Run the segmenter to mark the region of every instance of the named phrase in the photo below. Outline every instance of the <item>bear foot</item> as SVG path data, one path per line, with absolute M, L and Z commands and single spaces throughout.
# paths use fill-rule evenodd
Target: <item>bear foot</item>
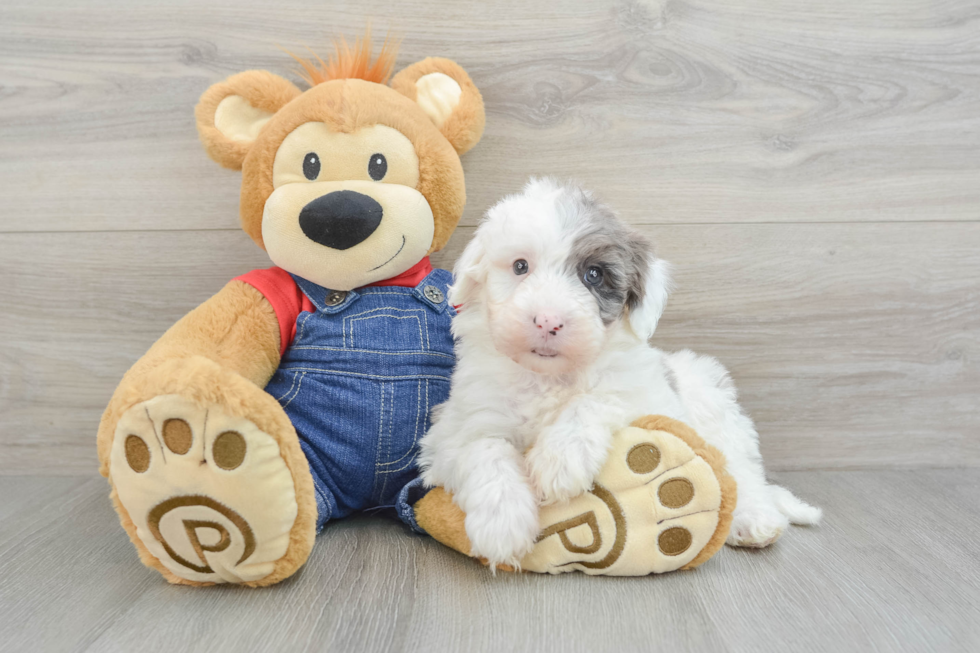
M 305 561 L 305 555 L 297 555 L 291 534 L 299 512 L 295 481 L 280 451 L 279 441 L 246 419 L 229 415 L 217 406 L 203 407 L 179 395 L 163 395 L 135 405 L 119 419 L 111 449 L 111 478 L 114 499 L 122 521 L 145 563 L 160 570 L 171 582 L 191 584 L 237 583 L 263 586 L 289 575 Z
M 533 551 L 521 560 L 522 571 L 557 574 L 576 570 L 593 575 L 642 575 L 694 568 L 708 559 L 724 545 L 736 500 L 735 481 L 724 471 L 725 459 L 684 424 L 662 416 L 641 418 L 615 435 L 609 457 L 590 490 L 565 503 L 542 506 L 540 513 L 541 530 Z M 462 525 L 465 516 L 442 489 L 437 487 L 416 503 L 415 512 L 420 526 L 441 542 L 469 555 L 469 544 Z

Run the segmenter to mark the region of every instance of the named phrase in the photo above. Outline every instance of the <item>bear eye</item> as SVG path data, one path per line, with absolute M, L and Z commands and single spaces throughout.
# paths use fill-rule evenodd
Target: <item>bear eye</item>
M 303 163 L 303 171 L 306 178 L 311 181 L 315 180 L 319 175 L 321 166 L 320 159 L 316 153 L 310 152 L 305 157 Z
M 600 286 L 603 280 L 603 272 L 601 268 L 597 266 L 592 266 L 584 273 L 584 282 L 592 286 Z
M 525 274 L 529 271 L 529 267 L 528 262 L 524 259 L 517 259 L 513 264 L 513 268 L 514 274 L 519 276 Z
M 387 161 L 383 154 L 379 153 L 375 153 L 370 158 L 368 169 L 369 174 L 372 179 L 376 181 L 382 180 L 386 174 L 387 170 Z

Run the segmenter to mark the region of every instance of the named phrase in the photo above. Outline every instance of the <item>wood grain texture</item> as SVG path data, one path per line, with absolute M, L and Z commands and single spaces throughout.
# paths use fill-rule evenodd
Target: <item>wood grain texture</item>
M 745 405 L 762 432 L 764 456 L 772 469 L 836 467 L 980 465 L 980 413 L 975 406 L 980 378 L 980 258 L 976 254 L 980 223 L 917 224 L 715 225 L 640 227 L 674 265 L 677 287 L 653 342 L 666 349 L 688 348 L 718 357 L 731 369 Z M 0 472 L 84 473 L 95 468 L 94 434 L 102 411 L 121 375 L 170 325 L 237 275 L 268 264 L 263 254 L 241 231 L 0 234 L 0 306 L 0 378 L 6 379 L 0 397 Z M 473 230 L 463 227 L 435 263 L 453 261 Z
M 973 651 L 980 648 L 980 533 L 980 119 L 980 6 L 969 0 L 702 0 L 495 2 L 262 0 L 0 3 L 0 650 L 161 650 L 515 651 Z M 732 370 L 744 403 L 759 425 L 769 468 L 875 468 L 862 471 L 783 471 L 775 478 L 827 511 L 824 526 L 793 531 L 765 552 L 726 550 L 695 572 L 635 580 L 490 574 L 484 569 L 390 520 L 365 516 L 333 524 L 320 537 L 307 566 L 294 579 L 265 590 L 172 587 L 140 564 L 109 504 L 106 482 L 94 477 L 97 420 L 121 374 L 170 325 L 233 277 L 269 262 L 237 228 L 239 175 L 211 164 L 196 141 L 192 107 L 209 84 L 251 67 L 296 77 L 284 48 L 325 50 L 330 35 L 359 33 L 372 16 L 376 33 L 392 28 L 403 37 L 398 67 L 431 55 L 451 57 L 466 67 L 485 96 L 488 120 L 484 141 L 464 158 L 469 199 L 460 230 L 435 263 L 451 267 L 484 210 L 534 173 L 573 177 L 594 189 L 657 243 L 660 254 L 674 263 L 678 286 L 654 342 L 716 355 Z
M 0 477 L 0 497 L 17 496 L 0 525 L 0 651 L 44 650 L 103 651 L 174 651 L 309 650 L 421 652 L 440 651 L 566 653 L 602 651 L 929 651 L 968 652 L 980 646 L 975 607 L 980 598 L 980 546 L 975 532 L 980 513 L 980 472 L 976 470 L 785 472 L 777 480 L 826 508 L 826 523 L 814 529 L 794 528 L 770 549 L 755 551 L 725 549 L 696 571 L 641 578 L 607 578 L 582 576 L 496 575 L 428 538 L 411 534 L 401 524 L 377 516 L 334 522 L 319 537 L 308 564 L 293 578 L 272 588 L 188 588 L 167 585 L 157 573 L 141 565 L 109 505 L 105 481 L 97 478 Z
M 260 67 L 291 75 L 293 63 L 280 48 L 324 47 L 333 33 L 357 34 L 371 16 L 377 33 L 393 27 L 403 38 L 399 66 L 433 54 L 455 58 L 469 70 L 485 95 L 489 123 L 483 142 L 465 157 L 469 202 L 460 231 L 436 261 L 450 267 L 486 208 L 533 173 L 578 177 L 659 243 L 661 254 L 675 262 L 679 284 L 656 343 L 714 354 L 730 367 L 763 436 L 765 455 L 773 469 L 980 464 L 978 257 L 980 230 L 980 6 L 964 0 L 778 1 L 529 2 L 334 2 L 327 17 L 313 0 L 283 3 L 116 0 L 78 5 L 57 0 L 0 5 L 0 472 L 81 474 L 95 468 L 92 436 L 102 409 L 123 371 L 175 320 L 239 273 L 269 264 L 236 227 L 239 176 L 208 161 L 197 141 L 191 110 L 207 85 L 243 69 Z
M 488 124 L 483 143 L 465 158 L 470 200 L 463 224 L 473 224 L 485 208 L 533 174 L 571 175 L 600 190 L 637 223 L 976 220 L 980 191 L 980 9 L 971 0 L 768 1 L 653 0 L 648 2 L 578 0 L 558 3 L 460 1 L 446 4 L 429 0 L 334 2 L 325 16 L 322 2 L 308 0 L 274 3 L 243 0 L 213 2 L 120 0 L 91 3 L 42 0 L 0 5 L 0 171 L 5 214 L 0 229 L 22 231 L 236 228 L 239 176 L 210 163 L 197 143 L 192 108 L 207 86 L 235 72 L 260 66 L 295 78 L 293 62 L 280 48 L 327 50 L 330 34 L 358 34 L 371 16 L 377 30 L 393 29 L 403 36 L 399 67 L 431 55 L 454 57 L 468 70 L 486 97 Z

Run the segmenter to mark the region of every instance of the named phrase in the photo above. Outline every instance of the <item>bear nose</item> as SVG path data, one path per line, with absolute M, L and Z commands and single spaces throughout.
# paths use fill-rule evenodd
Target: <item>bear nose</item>
M 300 212 L 299 223 L 304 234 L 316 243 L 338 250 L 346 250 L 366 240 L 378 227 L 382 221 L 383 209 L 377 201 L 366 195 L 348 190 L 332 192 L 317 198 L 306 205 Z

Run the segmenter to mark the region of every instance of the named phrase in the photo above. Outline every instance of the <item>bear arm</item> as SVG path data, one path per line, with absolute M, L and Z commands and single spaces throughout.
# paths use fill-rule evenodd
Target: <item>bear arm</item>
M 236 279 L 228 283 L 222 290 L 186 315 L 169 329 L 130 369 L 123 377 L 102 417 L 98 433 L 98 452 L 102 476 L 108 475 L 108 458 L 114 431 L 119 418 L 129 407 L 158 395 L 160 390 L 151 375 L 161 364 L 176 359 L 202 356 L 264 388 L 279 365 L 280 357 L 280 326 L 272 305 L 257 289 Z

